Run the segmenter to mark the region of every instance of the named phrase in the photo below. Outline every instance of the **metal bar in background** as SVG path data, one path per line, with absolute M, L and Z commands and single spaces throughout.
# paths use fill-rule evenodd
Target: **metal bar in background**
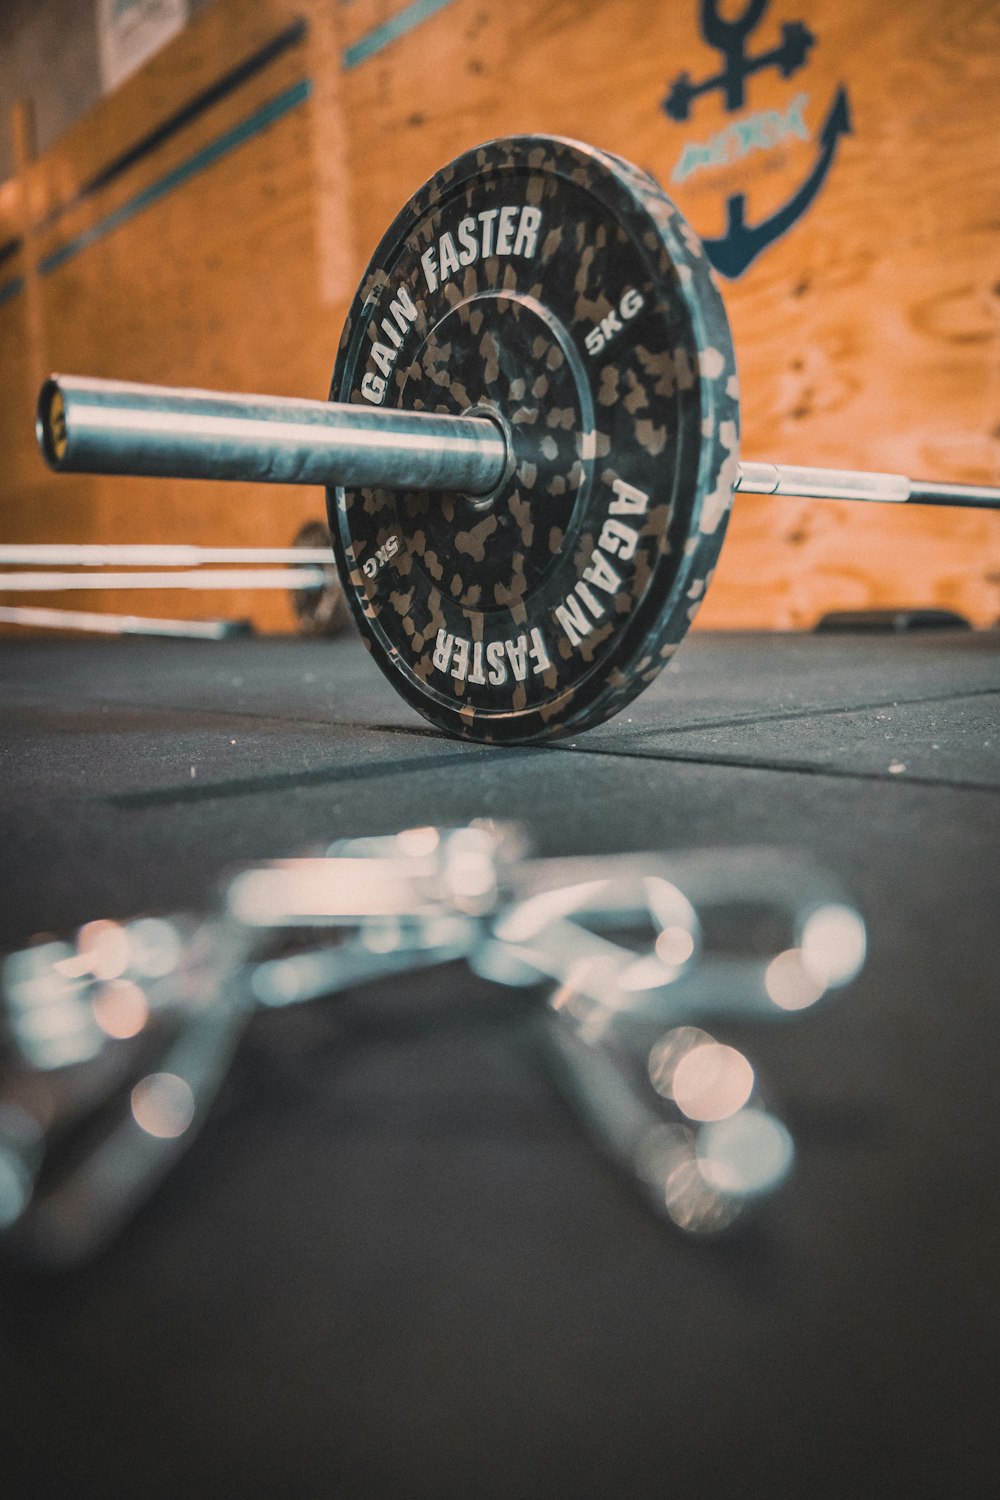
M 268 548 L 208 547 L 186 544 L 43 544 L 0 544 L 0 566 L 62 566 L 95 567 L 103 566 L 192 568 L 208 564 L 333 566 L 333 548 L 313 547 L 272 547 Z
M 0 574 L 0 592 L 36 592 L 121 589 L 248 590 L 258 589 L 321 590 L 326 586 L 326 576 L 322 569 L 310 567 L 284 569 L 230 570 L 199 569 L 190 571 L 134 573 L 94 572 L 25 572 Z
M 112 635 L 135 635 L 217 640 L 253 634 L 248 621 L 210 620 L 194 620 L 188 621 L 36 607 L 0 606 L 0 623 L 32 628 L 70 630 Z

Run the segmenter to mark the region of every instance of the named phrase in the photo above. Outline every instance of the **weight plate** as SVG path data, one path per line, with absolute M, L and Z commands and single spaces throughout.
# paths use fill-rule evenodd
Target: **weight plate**
M 655 677 L 683 637 L 703 597 L 724 535 L 738 463 L 738 405 L 734 355 L 724 308 L 696 236 L 653 179 L 616 157 L 565 139 L 524 137 L 489 142 L 437 173 L 403 209 L 377 248 L 350 311 L 333 376 L 331 400 L 435 412 L 493 414 L 508 435 L 512 460 L 496 491 L 489 497 L 376 489 L 328 491 L 330 524 L 345 590 L 367 646 L 398 690 L 430 721 L 454 735 L 489 742 L 529 742 L 585 729 L 618 711 Z
M 339 575 L 331 556 L 331 566 L 323 565 L 324 586 L 320 589 L 298 589 L 290 591 L 290 599 L 300 635 L 312 637 L 333 637 L 344 633 L 349 627 L 350 617 Z M 304 523 L 296 535 L 292 545 L 297 548 L 309 549 L 330 548 L 331 540 L 327 527 L 320 519 Z

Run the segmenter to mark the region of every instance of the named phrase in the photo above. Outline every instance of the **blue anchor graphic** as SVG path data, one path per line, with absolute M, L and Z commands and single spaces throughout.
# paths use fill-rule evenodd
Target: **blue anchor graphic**
M 723 93 L 727 113 L 744 107 L 748 77 L 773 66 L 786 78 L 804 66 L 816 39 L 802 21 L 782 25 L 782 42 L 777 46 L 752 58 L 747 53 L 746 40 L 763 18 L 770 0 L 748 0 L 742 15 L 730 21 L 719 15 L 719 0 L 700 0 L 700 26 L 704 40 L 723 55 L 723 69 L 695 85 L 686 71 L 677 76 L 661 106 L 669 117 L 680 122 L 689 119 L 694 100 L 716 89 Z M 819 133 L 820 152 L 816 163 L 804 182 L 780 209 L 756 225 L 747 225 L 745 194 L 733 194 L 726 201 L 726 235 L 703 241 L 713 268 L 731 280 L 742 274 L 761 252 L 791 228 L 815 199 L 831 167 L 840 137 L 852 131 L 847 91 L 840 86 Z
M 816 197 L 831 166 L 840 136 L 852 132 L 847 92 L 840 86 L 820 132 L 820 154 L 815 166 L 801 186 L 779 210 L 755 226 L 747 226 L 745 219 L 745 195 L 739 192 L 727 199 L 727 230 L 723 238 L 703 240 L 706 253 L 714 269 L 731 280 L 740 276 L 762 251 L 794 225 Z
M 686 71 L 679 75 L 663 103 L 664 110 L 674 121 L 683 122 L 690 117 L 692 103 L 695 98 L 718 88 L 724 91 L 726 111 L 733 112 L 743 107 L 745 100 L 745 82 L 749 75 L 775 66 L 786 79 L 804 65 L 816 38 L 802 22 L 791 22 L 782 26 L 782 44 L 754 58 L 747 57 L 745 45 L 747 37 L 757 27 L 767 8 L 770 0 L 749 0 L 743 14 L 735 20 L 727 21 L 718 13 L 719 0 L 702 0 L 700 22 L 703 39 L 722 54 L 725 60 L 722 71 L 694 85 Z

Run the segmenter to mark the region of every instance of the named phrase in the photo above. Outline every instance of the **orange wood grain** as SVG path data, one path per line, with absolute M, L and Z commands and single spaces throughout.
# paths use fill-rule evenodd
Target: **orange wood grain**
M 331 305 L 321 294 L 319 192 L 310 99 L 41 279 L 52 368 L 158 382 L 324 396 L 346 303 Z M 323 493 L 310 488 L 50 475 L 32 449 L 30 379 L 16 376 L 23 397 L 15 428 L 0 414 L 0 442 L 21 456 L 17 492 L 0 520 L 5 540 L 191 541 L 205 544 L 288 545 L 304 521 L 324 514 Z M 38 218 L 72 197 L 88 176 L 309 8 L 274 0 L 249 8 L 238 0 L 228 0 L 209 9 L 57 146 L 38 166 L 48 173 L 34 205 Z M 301 79 L 314 82 L 317 64 L 307 37 L 104 189 L 62 215 L 37 236 L 41 255 L 87 231 Z M 109 592 L 96 597 L 96 607 L 184 617 L 214 614 L 253 618 L 261 628 L 290 629 L 294 618 L 283 594 L 175 593 L 136 595 Z M 0 329 L 24 319 L 23 297 L 0 307 Z M 353 289 L 354 263 L 341 280 Z M 68 593 L 59 600 L 76 607 L 80 598 Z
M 699 38 L 696 0 L 653 6 L 646 0 L 454 0 L 366 60 L 344 68 L 342 53 L 407 8 L 403 0 L 219 0 L 39 160 L 27 174 L 27 202 L 35 225 L 121 150 L 300 15 L 309 21 L 309 37 L 123 177 L 36 235 L 39 255 L 84 232 L 296 80 L 310 79 L 310 100 L 40 281 L 47 358 L 57 367 L 97 374 L 314 396 L 326 393 L 345 307 L 367 259 L 391 218 L 425 178 L 456 153 L 491 136 L 537 130 L 573 135 L 619 152 L 655 172 L 704 236 L 722 233 L 725 197 L 745 191 L 751 223 L 776 210 L 813 167 L 817 130 L 840 84 L 848 89 L 853 125 L 812 208 L 736 282 L 723 282 L 741 371 L 746 458 L 897 470 L 923 478 L 1000 483 L 1000 272 L 994 251 L 1000 218 L 995 63 L 1000 47 L 1000 12 L 990 0 L 920 0 L 874 8 L 868 0 L 774 0 L 749 45 L 752 52 L 776 44 L 783 22 L 805 20 L 817 38 L 806 68 L 786 79 L 771 68 L 750 80 L 746 110 L 727 116 L 718 94 L 701 98 L 683 125 L 660 108 L 670 82 L 684 68 L 695 80 L 719 69 L 719 55 Z M 830 609 L 931 605 L 955 608 L 982 626 L 1000 617 L 1000 515 L 741 497 L 700 625 L 797 628 Z M 50 476 L 34 453 L 29 414 L 33 399 L 26 297 L 0 304 L 0 446 L 6 457 L 3 538 L 285 544 L 305 519 L 323 513 L 322 493 L 304 489 Z M 785 111 L 798 96 L 811 135 L 679 178 L 685 144 L 706 141 L 754 111 Z M 292 614 L 280 596 L 148 596 L 149 613 L 250 615 L 261 628 L 290 628 Z M 18 219 L 20 198 L 0 184 L 0 240 Z M 24 273 L 24 255 L 0 266 L 0 280 Z M 134 608 L 134 599 L 107 595 L 108 608 Z

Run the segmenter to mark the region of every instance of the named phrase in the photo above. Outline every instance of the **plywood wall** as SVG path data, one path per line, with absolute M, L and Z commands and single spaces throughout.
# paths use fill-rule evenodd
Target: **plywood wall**
M 701 0 L 299 0 L 217 0 L 179 38 L 0 195 L 0 285 L 2 538 L 284 544 L 323 504 L 319 491 L 48 476 L 30 441 L 33 371 L 44 366 L 111 376 L 322 396 L 347 302 L 370 252 L 404 199 L 446 159 L 490 136 L 535 130 L 573 135 L 619 152 L 655 172 L 707 239 L 725 237 L 730 202 L 741 193 L 748 226 L 793 220 L 738 277 L 722 280 L 742 371 L 745 458 L 894 469 L 928 478 L 1000 483 L 1000 287 L 995 248 L 1000 209 L 994 99 L 1000 13 L 989 0 L 913 0 L 895 7 L 859 0 L 771 0 L 742 41 L 746 62 L 781 47 L 784 27 L 806 26 L 814 41 L 794 71 L 766 65 L 747 75 L 738 107 L 717 88 L 695 96 L 685 121 L 662 107 L 680 73 L 697 84 L 719 72 L 724 56 L 700 34 Z M 1000 516 L 741 497 L 701 625 L 806 627 L 827 609 L 927 605 L 955 608 L 982 625 L 1000 616 Z M 291 618 L 280 596 L 165 596 L 142 600 L 148 612 L 251 614 L 263 628 L 285 628 Z M 146 148 L 99 187 L 93 180 L 145 138 Z M 719 2 L 721 19 L 752 18 L 747 4 Z M 815 196 L 798 216 L 787 208 L 821 177 Z M 107 597 L 108 608 L 135 608 L 135 597 Z

